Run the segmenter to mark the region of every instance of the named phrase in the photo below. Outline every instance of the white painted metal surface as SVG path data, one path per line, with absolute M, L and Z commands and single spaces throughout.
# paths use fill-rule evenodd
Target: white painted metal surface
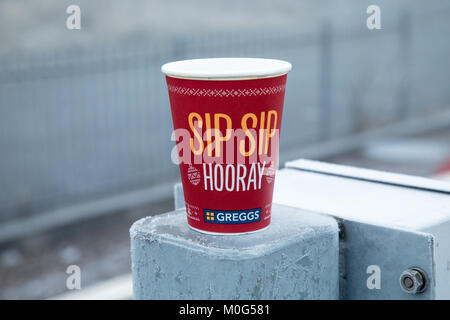
M 397 228 L 419 230 L 450 219 L 450 183 L 424 178 L 337 165 L 307 160 L 300 160 L 286 163 L 286 168 L 277 173 L 274 197 L 276 202 L 285 203 L 289 205 L 301 205 L 303 208 L 329 214 L 336 214 L 340 217 L 357 221 L 362 221 L 384 226 Z

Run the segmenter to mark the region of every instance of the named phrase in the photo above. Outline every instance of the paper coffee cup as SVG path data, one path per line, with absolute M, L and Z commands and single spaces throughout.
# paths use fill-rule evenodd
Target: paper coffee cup
M 291 64 L 282 60 L 247 58 L 213 58 L 178 61 L 162 65 L 162 71 L 166 76 L 175 133 L 180 170 L 186 206 L 187 220 L 190 227 L 201 232 L 216 234 L 238 234 L 252 232 L 266 228 L 270 223 L 273 189 L 278 157 L 278 148 L 287 73 L 291 70 Z

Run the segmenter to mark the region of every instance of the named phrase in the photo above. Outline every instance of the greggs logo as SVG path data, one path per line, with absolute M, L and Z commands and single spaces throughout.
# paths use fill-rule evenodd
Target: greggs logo
M 224 211 L 204 209 L 204 221 L 208 223 L 225 224 L 241 224 L 257 222 L 261 221 L 261 208 L 255 208 L 257 209 L 243 210 Z

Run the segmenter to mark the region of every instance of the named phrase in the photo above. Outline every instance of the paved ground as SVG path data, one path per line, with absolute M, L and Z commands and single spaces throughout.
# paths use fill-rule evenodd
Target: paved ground
M 142 208 L 126 212 L 121 212 L 96 220 L 92 220 L 21 241 L 22 242 L 0 247 L 0 299 L 42 299 L 66 292 L 66 280 L 68 276 L 65 272 L 68 265 L 76 264 L 81 268 L 81 286 L 85 287 L 95 283 L 130 271 L 129 241 L 128 230 L 133 222 L 142 217 L 168 211 L 173 209 L 173 200 L 169 199 L 155 204 L 150 208 Z

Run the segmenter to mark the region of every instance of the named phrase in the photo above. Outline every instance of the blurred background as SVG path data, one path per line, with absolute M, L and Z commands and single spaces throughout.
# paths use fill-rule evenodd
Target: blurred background
M 68 295 L 66 268 L 71 264 L 80 266 L 82 292 L 118 293 L 114 297 L 127 298 L 131 297 L 128 229 L 133 221 L 141 217 L 172 210 L 172 186 L 178 179 L 178 168 L 170 161 L 172 125 L 165 82 L 159 67 L 166 62 L 187 58 L 237 56 L 279 58 L 291 62 L 294 68 L 289 75 L 284 109 L 280 156 L 282 162 L 301 157 L 357 166 L 450 180 L 450 76 L 450 2 L 445 0 L 369 0 L 277 0 L 190 0 L 69 1 L 63 0 L 0 0 L 0 299 L 48 298 Z M 66 29 L 67 7 L 74 4 L 81 8 L 81 30 Z M 377 4 L 381 10 L 381 30 L 369 30 L 366 25 L 368 5 Z

